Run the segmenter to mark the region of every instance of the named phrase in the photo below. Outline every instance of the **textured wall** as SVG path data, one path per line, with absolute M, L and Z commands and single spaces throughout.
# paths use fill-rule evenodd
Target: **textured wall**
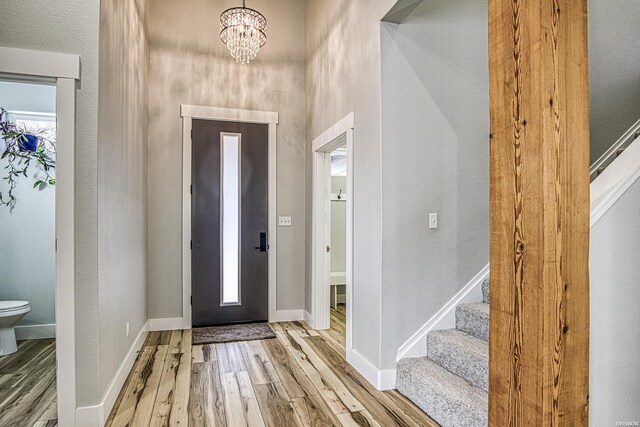
M 33 189 L 32 168 L 28 178 L 19 177 L 15 194 L 19 201 L 12 212 L 5 206 L 0 206 L 0 285 L 0 300 L 25 300 L 30 302 L 31 311 L 18 325 L 55 324 L 55 187 L 50 186 L 41 191 Z M 55 113 L 56 90 L 54 85 L 41 85 L 10 82 L 0 82 L 0 107 L 10 110 L 19 111 Z M 6 161 L 2 160 L 0 164 L 0 177 L 4 177 Z M 4 180 L 0 180 L 0 191 L 4 193 L 8 188 Z M 0 153 L 5 148 L 0 141 Z
M 219 38 L 219 15 L 227 8 L 238 5 L 237 1 L 223 1 L 191 0 L 180 2 L 169 0 L 153 0 L 149 6 L 150 65 L 149 136 L 149 316 L 153 318 L 180 317 L 182 313 L 181 255 L 182 129 L 179 104 L 188 104 L 279 112 L 279 122 L 277 133 L 277 214 L 292 216 L 293 227 L 278 228 L 277 281 L 277 309 L 302 309 L 304 304 L 304 258 L 305 214 L 304 197 L 305 158 L 304 147 L 305 126 L 304 17 L 305 3 L 301 0 L 270 1 L 256 0 L 249 5 L 264 14 L 268 21 L 268 41 L 254 62 L 246 66 L 236 64 Z
M 590 308 L 591 312 L 590 333 L 590 391 L 589 395 L 590 425 L 595 426 L 614 425 L 619 422 L 640 420 L 640 388 L 637 383 L 640 370 L 640 311 L 637 306 L 640 298 L 640 264 L 636 262 L 640 249 L 640 224 L 637 214 L 640 210 L 640 181 L 636 181 L 627 191 L 591 229 L 590 246 Z
M 433 0 L 419 5 L 402 25 L 382 24 L 382 187 L 383 215 L 382 367 L 386 369 L 394 368 L 397 349 L 489 262 L 489 105 L 488 100 L 487 3 L 462 0 Z M 428 212 L 438 212 L 438 229 L 428 229 Z
M 3 0 L 0 15 L 0 45 L 12 47 L 79 54 L 82 62 L 82 82 L 77 94 L 75 174 L 83 180 L 76 185 L 75 203 L 76 271 L 76 316 L 77 392 L 79 405 L 94 404 L 101 398 L 95 385 L 98 381 L 98 315 L 97 253 L 97 140 L 98 78 L 99 0 L 69 0 L 53 2 L 45 2 L 38 0 Z
M 640 28 L 636 18 L 640 13 L 640 2 L 636 0 L 593 0 L 588 2 L 589 40 L 590 110 L 591 162 L 596 160 L 633 124 L 640 119 L 640 50 L 637 43 L 640 38 Z
M 353 313 L 354 349 L 378 367 L 380 348 L 381 234 L 380 84 L 380 20 L 393 4 L 393 0 L 336 0 L 332 1 L 310 0 L 307 4 L 307 66 L 306 70 L 307 116 L 307 209 L 306 308 L 311 311 L 311 303 L 311 141 L 350 112 L 355 113 L 354 147 L 354 187 L 353 202 L 355 221 L 354 227 L 353 294 Z
M 100 25 L 99 111 L 98 134 L 98 248 L 100 327 L 99 332 L 100 394 L 104 394 L 147 318 L 147 173 L 146 162 L 147 158 L 148 58 L 148 47 L 145 24 L 145 0 L 103 0 L 101 4 Z M 130 322 L 130 336 L 126 336 L 126 323 Z

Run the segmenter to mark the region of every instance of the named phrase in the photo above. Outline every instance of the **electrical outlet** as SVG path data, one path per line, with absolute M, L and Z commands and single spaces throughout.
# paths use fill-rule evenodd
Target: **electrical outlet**
M 432 229 L 437 229 L 438 227 L 438 214 L 436 213 L 429 213 L 429 228 Z
M 128 338 L 130 334 L 130 324 L 128 321 L 126 324 L 126 337 Z
M 284 227 L 290 227 L 292 224 L 292 220 L 290 216 L 280 216 L 279 219 L 279 226 Z

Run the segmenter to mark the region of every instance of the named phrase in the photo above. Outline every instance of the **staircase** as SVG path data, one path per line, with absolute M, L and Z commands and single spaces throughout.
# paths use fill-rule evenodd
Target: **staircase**
M 456 329 L 430 331 L 427 335 L 427 357 L 401 359 L 397 366 L 396 389 L 410 399 L 432 418 L 444 427 L 451 426 L 488 426 L 488 346 L 489 324 L 489 278 L 482 283 L 483 302 L 458 304 L 455 311 Z
M 426 340 L 427 356 L 423 357 L 401 359 L 397 366 L 396 388 L 442 426 L 471 427 L 488 425 L 488 346 L 489 324 L 489 280 L 487 277 L 482 284 L 483 303 L 465 303 L 457 305 L 455 313 L 455 329 L 433 330 L 427 333 Z M 614 192 L 620 194 L 639 177 L 640 159 L 640 119 L 592 165 L 590 171 L 591 183 L 591 217 L 592 223 L 614 202 L 609 199 Z M 607 168 L 615 162 L 617 168 Z

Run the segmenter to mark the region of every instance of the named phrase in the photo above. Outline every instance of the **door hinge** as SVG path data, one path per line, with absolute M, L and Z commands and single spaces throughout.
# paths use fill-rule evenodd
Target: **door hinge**
M 193 296 L 191 296 L 190 301 L 191 306 L 193 301 Z
M 193 138 L 193 129 L 191 129 L 190 134 L 191 138 Z
M 328 244 L 326 247 L 326 252 L 329 253 L 330 251 L 330 247 Z
M 57 253 L 58 248 L 57 241 L 57 237 L 55 240 L 55 250 Z
M 190 249 L 194 248 L 193 247 L 192 240 L 190 240 Z
M 194 186 L 190 185 L 190 194 L 193 194 L 193 187 Z

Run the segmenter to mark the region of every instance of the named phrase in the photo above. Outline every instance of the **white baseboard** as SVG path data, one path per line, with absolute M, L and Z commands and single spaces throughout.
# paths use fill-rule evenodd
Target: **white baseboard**
M 55 338 L 56 334 L 55 335 L 56 324 L 42 324 L 40 325 L 19 325 L 15 327 L 15 332 L 17 340 L 38 339 L 42 339 Z
M 133 343 L 115 375 L 104 396 L 101 403 L 97 405 L 76 408 L 76 427 L 103 427 L 126 380 L 136 360 L 139 351 L 142 347 L 149 331 L 149 321 L 147 321 L 140 331 Z
M 303 320 L 309 325 L 313 325 L 313 317 L 310 312 L 309 312 L 306 310 L 304 310 L 303 315 Z
M 100 421 L 104 418 L 103 411 L 103 405 L 102 404 L 98 405 L 81 407 L 76 408 L 76 427 L 100 427 L 104 425 L 104 421 Z
M 395 389 L 396 377 L 396 369 L 391 369 L 389 370 L 384 370 L 378 371 L 378 378 L 379 390 L 388 390 Z
M 175 318 L 161 318 L 149 319 L 149 331 L 163 331 L 174 330 L 191 329 L 192 325 L 191 326 L 190 321 L 182 317 Z
M 397 357 L 397 361 L 403 358 L 414 357 L 421 357 L 426 356 L 426 336 L 429 331 L 455 328 L 455 309 L 457 305 L 461 303 L 476 302 L 482 301 L 482 283 L 489 273 L 489 265 L 487 265 L 475 276 L 449 301 L 398 349 Z
M 366 380 L 379 390 L 387 390 L 395 388 L 395 384 L 396 370 L 379 370 L 368 360 L 354 349 L 349 349 L 346 353 L 347 362 L 353 366 Z
M 304 320 L 304 309 L 298 309 L 294 310 L 279 310 L 275 311 L 274 318 L 269 320 L 271 322 L 276 322 L 297 321 Z

